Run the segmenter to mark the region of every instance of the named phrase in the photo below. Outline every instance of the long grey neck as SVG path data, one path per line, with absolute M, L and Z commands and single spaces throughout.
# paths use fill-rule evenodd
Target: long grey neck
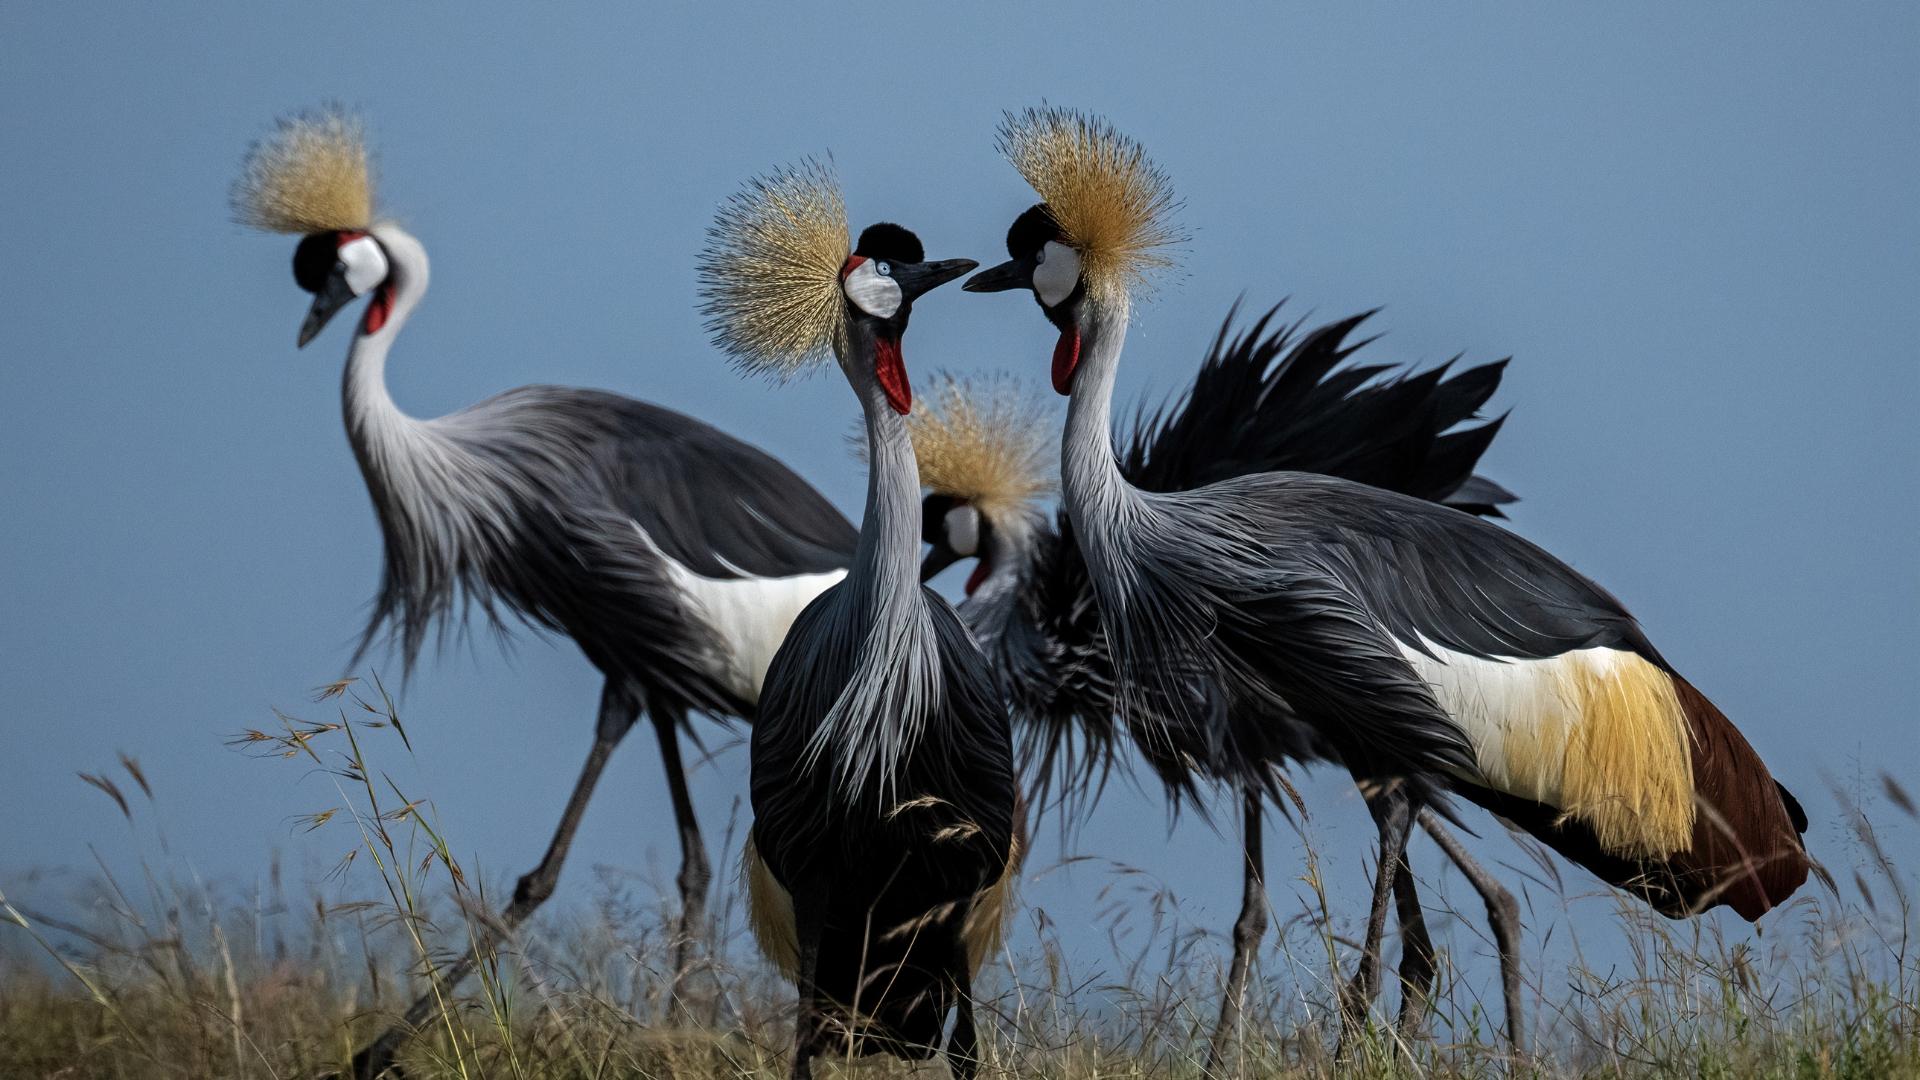
M 856 329 L 847 345 L 848 355 L 842 363 L 862 406 L 867 438 L 869 473 L 866 499 L 859 540 L 848 576 L 872 603 L 915 593 L 918 588 L 918 566 L 920 550 L 920 490 L 917 465 L 905 418 L 893 410 L 873 373 L 875 369 L 874 343 L 870 335 Z
M 1112 446 L 1111 405 L 1116 374 L 1128 324 L 1126 311 L 1100 307 L 1087 310 L 1081 317 L 1081 362 L 1074 378 L 1062 446 L 1062 493 L 1069 512 L 1076 524 L 1076 536 L 1091 561 L 1098 561 L 1089 541 L 1099 548 L 1101 537 L 1114 535 L 1114 521 L 1135 514 L 1140 503 L 1139 494 L 1121 473 Z
M 962 613 L 968 626 L 984 650 L 997 645 L 1005 635 L 1036 557 L 1036 534 L 1039 524 L 1034 515 L 1023 508 L 995 518 L 984 555 L 990 562 L 988 574 L 963 604 Z
M 843 368 L 863 407 L 869 450 L 868 492 L 858 545 L 845 583 L 848 612 L 864 625 L 853 672 L 808 744 L 810 758 L 832 760 L 840 792 L 851 804 L 876 791 L 889 800 L 894 791 L 898 767 L 917 742 L 940 697 L 940 659 L 919 591 L 920 495 L 917 465 L 904 418 L 892 410 L 875 376 L 875 344 L 866 328 L 855 326 L 841 358 Z
M 384 375 L 387 357 L 395 340 L 427 290 L 430 269 L 424 248 L 415 238 L 393 225 L 381 224 L 369 230 L 387 252 L 391 274 L 369 302 L 379 303 L 379 290 L 391 290 L 390 310 L 380 330 L 366 334 L 363 313 L 355 332 L 343 379 L 343 410 L 350 438 L 364 468 L 378 468 L 384 464 L 381 444 L 418 423 L 395 405 L 388 391 Z

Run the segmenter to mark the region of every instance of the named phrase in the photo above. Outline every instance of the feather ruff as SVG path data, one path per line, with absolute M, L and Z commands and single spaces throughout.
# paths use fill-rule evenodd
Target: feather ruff
M 851 249 L 843 195 L 829 165 L 812 158 L 750 180 L 721 206 L 709 228 L 698 266 L 702 313 L 713 342 L 742 369 L 784 380 L 826 360 L 834 351 L 844 326 L 840 271 Z
M 1082 258 L 1082 276 L 1092 301 L 1124 310 L 1131 292 L 1146 286 L 1149 272 L 1174 266 L 1170 249 L 1186 238 L 1169 220 L 1177 207 L 1168 176 L 1146 156 L 1142 147 L 1101 119 L 1072 110 L 1046 106 L 1003 115 L 996 146 L 1043 199 L 1055 221 Z
M 231 195 L 234 217 L 239 223 L 269 232 L 304 235 L 316 233 L 365 229 L 373 223 L 374 200 L 363 121 L 337 108 L 330 108 L 280 119 L 274 134 L 253 144 Z
M 1016 380 L 1001 375 L 978 383 L 943 373 L 935 387 L 921 397 L 907 421 L 923 488 L 970 501 L 991 518 L 1021 511 L 1058 489 L 1053 450 L 1058 443 L 1043 399 L 1027 393 Z

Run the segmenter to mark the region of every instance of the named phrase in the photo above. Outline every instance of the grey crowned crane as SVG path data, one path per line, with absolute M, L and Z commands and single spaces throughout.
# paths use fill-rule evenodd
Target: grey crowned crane
M 571 638 L 605 677 L 592 747 L 539 867 L 520 878 L 501 920 L 511 928 L 550 896 L 591 793 L 612 752 L 644 710 L 658 734 L 682 852 L 675 989 L 702 928 L 709 869 L 682 767 L 678 740 L 691 710 L 719 717 L 751 717 L 768 663 L 800 609 L 845 574 L 857 536 L 851 524 L 799 476 L 768 455 L 685 415 L 606 392 L 553 386 L 523 386 L 441 418 L 419 419 L 402 412 L 389 395 L 383 376 L 389 352 L 428 289 L 428 256 L 419 240 L 376 214 L 362 126 L 356 118 L 329 112 L 289 118 L 252 150 L 234 194 L 238 220 L 267 231 L 303 235 L 292 264 L 297 282 L 315 297 L 298 337 L 303 347 L 356 298 L 369 297 L 350 344 L 342 391 L 347 432 L 380 521 L 385 551 L 384 579 L 354 662 L 388 629 L 409 671 L 430 632 L 476 606 L 497 625 L 509 614 Z M 355 1059 L 356 1073 L 376 1076 L 438 1000 L 429 993 Z M 464 977 L 471 954 L 447 978 Z
M 1542 549 L 1491 523 L 1434 503 L 1333 477 L 1297 472 L 1260 472 L 1174 493 L 1145 491 L 1125 478 L 1110 441 L 1111 397 L 1134 287 L 1169 258 L 1171 187 L 1140 147 L 1098 119 L 1045 107 L 1006 116 L 999 145 L 1043 201 L 1019 217 L 1007 237 L 1010 260 L 970 278 L 967 290 L 1030 289 L 1057 332 L 1051 381 L 1070 400 L 1062 447 L 1062 493 L 1113 651 L 1122 716 L 1136 708 L 1226 743 L 1241 737 L 1239 719 L 1292 711 L 1364 785 L 1374 786 L 1381 851 L 1364 947 L 1343 1004 L 1343 1037 L 1352 1035 L 1376 993 L 1386 905 L 1416 812 L 1451 791 L 1503 815 L 1563 854 L 1675 918 L 1724 904 L 1751 921 L 1783 902 L 1806 880 L 1805 815 L 1730 721 L 1667 662 L 1616 598 Z
M 700 267 L 707 312 L 716 343 L 746 369 L 786 376 L 834 356 L 863 408 L 869 473 L 865 514 L 849 575 L 803 610 L 769 668 L 751 743 L 752 827 L 743 862 L 753 926 L 764 953 L 797 983 L 798 999 L 793 1076 L 808 1077 L 816 1053 L 888 1053 L 918 1060 L 933 1055 L 950 1008 L 958 1011 L 946 1058 L 956 1077 L 972 1076 L 976 1051 L 971 979 L 1000 930 L 1017 857 L 1016 796 L 1009 723 L 986 663 L 948 602 L 920 584 L 919 483 L 905 418 L 912 402 L 901 342 L 916 297 L 976 266 L 969 260 L 925 261 L 920 241 L 896 224 L 869 226 L 850 251 L 843 199 L 829 171 L 811 162 L 752 181 L 720 211 Z
M 1037 502 L 1052 489 L 1050 432 L 1034 404 L 1006 382 L 982 387 L 949 380 L 911 419 L 923 484 L 928 578 L 961 558 L 976 559 L 960 612 L 987 654 L 1020 726 L 1040 806 L 1056 781 L 1065 806 L 1084 808 L 1101 790 L 1119 749 L 1112 662 L 1092 588 L 1066 514 L 1046 521 Z M 1513 495 L 1471 470 L 1499 430 L 1500 420 L 1461 429 L 1497 390 L 1505 361 L 1453 373 L 1445 366 L 1406 376 L 1390 365 L 1342 365 L 1368 342 L 1352 340 L 1371 312 L 1302 332 L 1303 323 L 1282 324 L 1268 333 L 1278 306 L 1235 336 L 1230 312 L 1187 392 L 1177 403 L 1138 417 L 1121 456 L 1121 472 L 1138 488 L 1167 492 L 1281 467 L 1361 481 L 1493 517 Z M 1231 741 L 1212 740 L 1135 715 L 1126 717 L 1126 734 L 1161 779 L 1171 804 L 1192 795 L 1204 779 L 1238 791 L 1243 807 L 1243 906 L 1234 926 L 1232 959 L 1208 1064 L 1218 1065 L 1236 1028 L 1254 952 L 1267 927 L 1262 822 L 1265 801 L 1281 794 L 1288 760 L 1329 760 L 1331 749 L 1291 713 L 1239 719 Z M 1511 1040 L 1521 1039 L 1518 903 L 1429 812 L 1419 819 L 1484 898 L 1498 951 Z M 1415 1028 L 1424 1012 L 1436 968 L 1413 877 L 1403 872 L 1394 883 L 1403 935 L 1401 1027 Z

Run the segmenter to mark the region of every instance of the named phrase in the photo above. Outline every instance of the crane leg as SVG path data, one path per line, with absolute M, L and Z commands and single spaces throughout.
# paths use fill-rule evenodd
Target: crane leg
M 793 896 L 798 956 L 796 979 L 797 994 L 794 1053 L 789 1080 L 812 1080 L 811 1062 L 822 1034 L 816 981 L 825 907 L 827 898 L 822 889 L 810 888 Z
M 712 875 L 696 815 L 690 797 L 680 752 L 679 731 L 682 714 L 656 710 L 652 713 L 672 801 L 682 857 L 681 867 L 676 879 L 681 901 L 681 913 L 674 937 L 672 955 L 673 975 L 669 991 L 668 1016 L 675 1017 L 685 1014 L 685 981 L 691 973 L 695 951 L 705 934 L 706 901 Z
M 945 1054 L 952 1080 L 973 1080 L 979 1063 L 970 965 L 965 942 L 960 940 L 956 944 L 954 965 L 955 1013 L 955 1025 Z
M 1240 1024 L 1245 990 L 1254 957 L 1268 927 L 1268 911 L 1264 883 L 1261 795 L 1250 787 L 1244 793 L 1243 852 L 1243 904 L 1233 930 L 1233 953 L 1218 1020 L 1210 1041 L 1205 1072 L 1212 1073 L 1222 1064 L 1228 1046 Z
M 378 1076 L 403 1076 L 394 1060 L 400 1048 L 436 1012 L 443 995 L 464 980 L 475 965 L 477 955 L 489 951 L 552 895 L 574 835 L 596 784 L 612 752 L 639 717 L 640 703 L 632 693 L 609 680 L 603 692 L 594 742 L 554 834 L 539 865 L 517 881 L 512 900 L 493 926 L 483 929 L 483 939 L 444 971 L 431 973 L 435 986 L 409 1006 L 403 1017 L 356 1054 L 351 1067 L 354 1080 L 375 1080 Z
M 1437 972 L 1436 952 L 1425 921 L 1410 863 L 1404 860 L 1394 879 L 1396 918 L 1401 930 L 1402 952 L 1399 974 L 1402 994 L 1397 1025 L 1402 1035 L 1412 1035 L 1420 1029 L 1431 1004 L 1431 995 Z
M 1479 893 L 1486 907 L 1489 924 L 1493 931 L 1499 958 L 1506 1017 L 1506 1036 L 1516 1059 L 1526 1052 L 1526 1044 L 1519 963 L 1520 927 L 1519 906 L 1513 894 L 1475 860 L 1460 841 L 1444 828 L 1436 815 L 1424 808 L 1419 815 L 1420 823 Z
M 1394 784 L 1367 800 L 1379 831 L 1379 862 L 1363 947 L 1355 975 L 1341 993 L 1341 1034 L 1336 1049 L 1336 1062 L 1344 1060 L 1364 1028 L 1370 1005 L 1378 995 L 1381 952 L 1389 896 L 1393 891 L 1394 878 L 1403 871 L 1413 812 L 1410 798 L 1401 786 Z

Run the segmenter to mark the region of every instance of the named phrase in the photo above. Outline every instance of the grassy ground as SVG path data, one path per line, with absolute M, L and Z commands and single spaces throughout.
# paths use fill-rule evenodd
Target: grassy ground
M 378 898 L 345 904 L 267 896 L 242 904 L 216 902 L 207 888 L 148 867 L 136 883 L 101 873 L 90 894 L 57 911 L 26 910 L 1 898 L 0 981 L 0 1077 L 314 1077 L 342 1067 L 360 1042 L 381 1029 L 418 994 L 438 985 L 449 1006 L 417 1035 L 402 1058 L 411 1078 L 783 1077 L 792 991 L 755 960 L 729 874 L 721 873 L 704 961 L 670 1002 L 669 914 L 652 894 L 606 879 L 591 909 L 544 921 L 496 946 L 481 914 L 497 906 L 468 879 L 432 820 L 431 804 L 402 792 L 368 762 L 369 743 L 399 752 L 405 733 L 380 694 L 364 702 L 344 691 L 347 724 L 291 721 L 238 740 L 265 755 L 305 757 L 340 776 L 352 800 L 307 822 L 355 840 L 341 867 Z M 1865 903 L 1851 907 L 1812 887 L 1793 909 L 1772 915 L 1765 948 L 1620 908 L 1636 947 L 1630 966 L 1533 973 L 1533 1056 L 1512 1061 L 1498 1042 L 1499 1004 L 1446 963 L 1424 1032 L 1404 1037 L 1383 1025 L 1349 1065 L 1334 1068 L 1331 973 L 1353 957 L 1322 917 L 1290 920 L 1262 953 L 1264 978 L 1222 1077 L 1435 1076 L 1810 1078 L 1920 1077 L 1920 964 L 1907 949 L 1913 922 L 1900 874 L 1881 857 L 1864 817 L 1857 828 L 1880 878 L 1854 882 Z M 1021 951 L 996 957 L 981 980 L 983 1076 L 1197 1078 L 1218 996 L 1220 940 L 1164 919 L 1146 950 L 1103 965 L 1093 977 L 1076 973 L 1044 924 Z M 822 1074 L 943 1076 L 941 1064 L 872 1059 L 824 1066 Z M 146 785 L 135 762 L 87 779 L 134 814 Z M 455 989 L 438 978 L 463 953 L 477 957 L 479 974 Z M 1910 805 L 1896 786 L 1887 788 L 1894 806 Z

